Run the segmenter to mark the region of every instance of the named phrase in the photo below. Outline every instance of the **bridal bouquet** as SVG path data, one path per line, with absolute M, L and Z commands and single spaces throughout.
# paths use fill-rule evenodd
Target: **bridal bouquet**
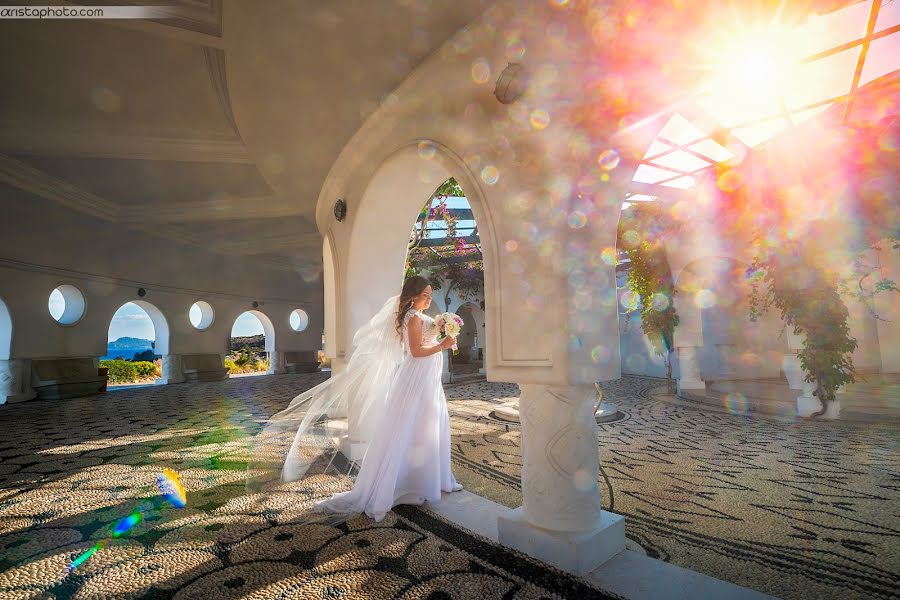
M 439 329 L 439 340 L 448 337 L 456 337 L 459 335 L 463 322 L 462 318 L 455 314 L 451 313 L 443 313 L 435 317 L 435 322 Z M 454 355 L 458 354 L 458 346 L 454 343 L 452 350 Z

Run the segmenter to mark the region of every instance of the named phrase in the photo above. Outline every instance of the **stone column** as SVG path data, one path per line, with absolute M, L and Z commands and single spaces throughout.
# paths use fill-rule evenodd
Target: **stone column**
M 818 412 L 822 407 L 822 403 L 813 393 L 815 389 L 815 384 L 803 381 L 801 385 L 802 393 L 797 399 L 797 414 L 801 417 L 808 417 L 814 413 Z
M 803 389 L 805 375 L 800 363 L 797 353 L 802 348 L 804 340 L 802 335 L 795 335 L 791 328 L 787 328 L 785 332 L 787 338 L 788 352 L 784 354 L 782 365 L 785 376 L 789 384 L 790 389 L 795 390 L 799 390 Z
M 790 351 L 784 354 L 782 365 L 782 369 L 789 384 L 790 390 L 798 390 L 803 389 L 804 377 L 804 373 L 796 353 Z
M 736 344 L 727 343 L 725 344 L 717 344 L 716 348 L 718 356 L 718 378 L 725 380 L 733 379 L 736 374 L 735 364 L 738 356 Z
M 30 384 L 30 360 L 24 359 L 12 359 L 8 360 L 0 360 L 0 404 L 19 402 L 35 398 L 35 393 Z
M 700 373 L 699 362 L 697 356 L 697 348 L 693 346 L 678 346 L 677 352 L 679 371 L 679 377 L 677 381 L 677 393 L 681 394 L 683 390 L 688 391 L 698 391 L 705 392 L 706 388 L 706 384 L 701 378 Z
M 285 362 L 285 353 L 281 351 L 273 351 L 268 353 L 269 367 L 266 374 L 282 374 L 286 373 Z
M 450 383 L 452 380 L 452 374 L 450 370 L 450 354 L 451 350 L 442 351 L 443 355 L 443 366 L 441 378 L 442 383 Z
M 499 542 L 573 573 L 586 574 L 622 550 L 625 540 L 623 517 L 602 511 L 598 484 L 599 468 L 597 427 L 593 414 L 597 394 L 591 386 L 552 387 L 532 384 L 522 385 L 519 408 L 522 436 L 522 479 L 523 505 L 498 517 Z
M 176 383 L 183 383 L 185 380 L 181 355 L 174 354 L 162 355 L 162 376 L 156 382 L 157 385 Z

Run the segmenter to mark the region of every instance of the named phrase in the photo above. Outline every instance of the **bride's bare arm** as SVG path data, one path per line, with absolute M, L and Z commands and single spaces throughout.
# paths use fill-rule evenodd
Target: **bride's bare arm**
M 446 338 L 436 345 L 432 346 L 422 346 L 422 331 L 423 323 L 422 319 L 417 316 L 413 316 L 408 323 L 409 347 L 411 355 L 418 358 L 430 356 L 451 347 L 455 342 L 455 338 Z

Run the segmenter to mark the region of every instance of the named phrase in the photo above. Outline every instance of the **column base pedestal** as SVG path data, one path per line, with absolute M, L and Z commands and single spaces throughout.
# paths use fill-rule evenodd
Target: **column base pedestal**
M 497 518 L 499 539 L 500 543 L 568 572 L 578 575 L 585 575 L 625 549 L 625 536 L 624 517 L 602 510 L 600 523 L 594 530 L 583 532 L 560 532 L 540 528 L 527 521 L 524 517 L 522 506 L 502 514 Z
M 706 382 L 702 380 L 689 380 L 677 379 L 677 393 L 681 394 L 682 390 L 694 392 L 706 392 Z
M 23 402 L 31 400 L 36 397 L 36 393 L 33 390 L 29 392 L 19 393 L 4 396 L 0 396 L 0 405 L 4 404 L 13 403 Z

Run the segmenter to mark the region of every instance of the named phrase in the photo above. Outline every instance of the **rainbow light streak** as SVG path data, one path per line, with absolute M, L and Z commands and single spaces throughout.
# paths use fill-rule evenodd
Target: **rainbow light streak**
M 176 472 L 169 468 L 165 468 L 161 474 L 157 476 L 157 484 L 164 497 L 171 503 L 178 508 L 182 508 L 187 504 L 186 491 L 180 480 L 180 478 Z
M 157 484 L 164 497 L 173 505 L 178 508 L 183 508 L 186 504 L 186 492 L 178 474 L 170 468 L 165 468 L 157 477 Z M 150 510 L 158 510 L 158 500 L 155 506 L 146 503 L 140 508 L 117 523 L 112 532 L 112 538 L 117 539 L 126 534 L 144 519 L 144 512 Z M 99 542 L 76 558 L 68 565 L 67 570 L 72 571 L 80 566 L 94 554 L 106 546 L 111 540 L 107 539 Z
M 70 571 L 74 570 L 82 564 L 96 552 L 104 547 L 108 543 L 107 539 L 99 542 L 73 560 L 71 564 L 66 568 Z
M 112 534 L 113 538 L 118 538 L 120 537 L 129 531 L 142 520 L 142 514 L 139 510 L 120 520 L 114 529 Z

